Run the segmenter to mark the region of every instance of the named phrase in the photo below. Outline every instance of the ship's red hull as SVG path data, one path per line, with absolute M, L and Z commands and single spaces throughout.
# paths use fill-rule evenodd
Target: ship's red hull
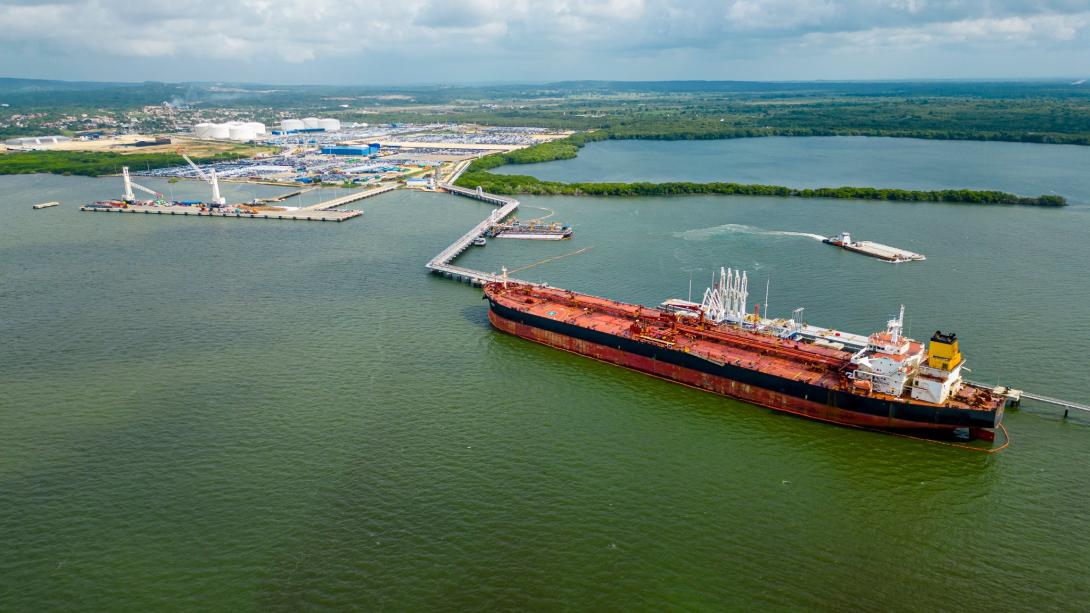
M 489 318 L 493 326 L 500 330 L 522 338 L 687 385 L 779 411 L 845 425 L 886 430 L 918 431 L 925 430 L 948 432 L 958 428 L 954 426 L 924 423 L 851 411 L 804 399 L 647 357 L 506 319 L 490 309 Z M 989 430 L 973 428 L 971 434 L 975 438 L 991 440 L 995 434 Z

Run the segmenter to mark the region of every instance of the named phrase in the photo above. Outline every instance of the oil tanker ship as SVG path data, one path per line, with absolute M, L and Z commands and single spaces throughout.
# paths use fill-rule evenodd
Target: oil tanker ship
M 484 287 L 491 323 L 499 330 L 540 343 L 780 411 L 841 424 L 885 430 L 992 440 L 1010 400 L 1001 388 L 985 387 L 962 380 L 964 363 L 955 334 L 935 332 L 927 346 L 903 335 L 904 307 L 883 331 L 864 336 L 801 323 L 801 308 L 789 319 L 762 318 L 758 304 L 750 314 L 747 308 L 748 274 L 723 269 L 700 303 L 675 298 L 654 309 L 551 287 L 510 281 L 505 277 Z

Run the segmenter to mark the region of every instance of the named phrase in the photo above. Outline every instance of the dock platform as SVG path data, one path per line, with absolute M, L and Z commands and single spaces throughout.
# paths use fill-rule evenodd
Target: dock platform
M 101 207 L 81 206 L 80 211 L 96 212 L 165 215 L 180 215 L 187 216 L 290 220 L 342 222 L 355 217 L 362 215 L 364 211 L 354 210 L 312 210 L 300 209 L 281 211 L 260 211 L 256 213 L 222 212 L 217 209 L 206 209 L 202 211 L 199 207 L 191 206 L 153 206 L 131 205 L 125 208 L 113 207 L 105 208 Z

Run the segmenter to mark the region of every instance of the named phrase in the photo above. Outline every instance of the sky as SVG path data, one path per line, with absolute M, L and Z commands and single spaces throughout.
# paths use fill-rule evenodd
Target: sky
M 373 85 L 421 83 L 526 82 L 592 79 L 621 80 L 723 79 L 732 80 L 1077 78 L 1090 76 L 1090 0 L 243 0 L 0 0 L 0 76 L 78 80 L 131 81 L 215 81 Z

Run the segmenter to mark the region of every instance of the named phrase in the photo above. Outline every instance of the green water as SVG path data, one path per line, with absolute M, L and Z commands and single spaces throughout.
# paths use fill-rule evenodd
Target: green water
M 864 186 L 912 189 L 993 189 L 1024 195 L 1060 194 L 1073 203 L 1090 204 L 1090 183 L 1085 176 L 1090 166 L 1090 147 L 1068 145 L 859 137 L 770 137 L 700 141 L 657 141 L 627 140 L 594 142 L 581 149 L 577 158 L 538 164 L 506 166 L 493 171 L 508 174 L 529 174 L 544 180 L 573 182 L 624 181 L 728 181 L 806 187 Z
M 450 196 L 396 192 L 362 202 L 365 216 L 343 224 L 79 213 L 76 203 L 116 193 L 116 179 L 0 177 L 0 611 L 206 609 L 238 611 L 355 608 L 370 610 L 560 609 L 631 610 L 753 608 L 947 610 L 1078 609 L 1086 600 L 1090 554 L 1090 421 L 1031 406 L 1006 417 L 1014 443 L 1003 453 L 989 455 L 793 418 L 550 349 L 490 330 L 479 290 L 425 274 L 423 263 L 488 212 L 488 205 Z M 492 240 L 459 262 L 488 270 L 521 266 L 585 246 L 592 251 L 518 272 L 518 276 L 646 304 L 703 288 L 715 265 L 749 269 L 756 302 L 769 278 L 773 314 L 804 305 L 808 321 L 865 332 L 877 329 L 903 300 L 914 337 L 925 337 L 937 326 L 958 332 L 975 379 L 1005 382 L 1050 395 L 1090 401 L 1087 206 L 1057 210 L 743 198 L 611 199 L 527 198 L 524 218 L 543 205 L 577 227 L 575 239 L 561 243 Z M 893 266 L 782 232 L 829 234 L 841 230 L 925 253 L 927 262 Z M 276 188 L 231 188 L 229 200 L 273 193 Z M 177 194 L 204 195 L 200 184 L 178 183 Z M 62 207 L 32 212 L 29 204 L 56 199 Z

